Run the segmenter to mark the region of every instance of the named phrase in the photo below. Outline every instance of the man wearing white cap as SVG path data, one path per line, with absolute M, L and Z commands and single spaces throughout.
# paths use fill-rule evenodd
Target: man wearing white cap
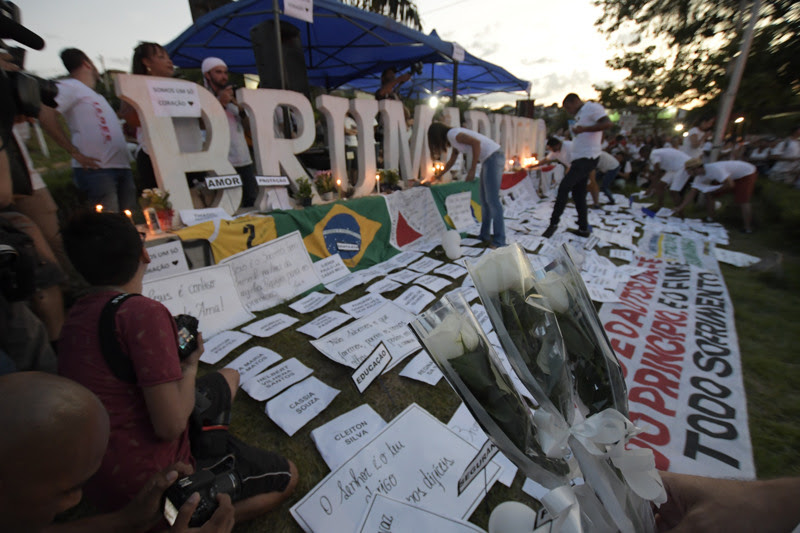
M 693 201 L 698 191 L 706 194 L 708 215 L 707 221 L 710 221 L 713 214 L 715 198 L 728 192 L 733 192 L 736 203 L 741 206 L 744 233 L 752 233 L 752 211 L 750 200 L 755 186 L 757 173 L 755 166 L 745 161 L 732 160 L 704 164 L 700 158 L 693 158 L 686 161 L 684 165 L 687 173 L 695 178 L 683 202 L 675 210 L 673 214 L 678 214 Z
M 252 207 L 255 203 L 258 189 L 255 177 L 255 171 L 248 145 L 244 133 L 243 119 L 246 120 L 243 110 L 235 98 L 233 85 L 228 83 L 228 68 L 224 61 L 215 57 L 209 57 L 204 59 L 201 66 L 204 79 L 204 85 L 218 98 L 226 113 L 229 123 L 231 144 L 228 157 L 230 162 L 242 179 L 242 194 L 241 207 Z

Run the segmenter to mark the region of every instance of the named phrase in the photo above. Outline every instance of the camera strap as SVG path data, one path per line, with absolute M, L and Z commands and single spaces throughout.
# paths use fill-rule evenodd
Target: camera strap
M 116 334 L 115 316 L 118 309 L 126 300 L 139 294 L 122 293 L 115 296 L 108 301 L 102 310 L 99 321 L 98 330 L 101 352 L 104 359 L 114 375 L 120 380 L 126 383 L 135 384 L 137 380 L 136 374 L 131 359 L 123 351 Z

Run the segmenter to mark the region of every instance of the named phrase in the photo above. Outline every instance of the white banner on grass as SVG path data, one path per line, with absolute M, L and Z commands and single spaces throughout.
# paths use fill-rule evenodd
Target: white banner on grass
M 222 263 L 230 266 L 239 293 L 246 306 L 252 311 L 265 310 L 294 297 L 321 283 L 298 230 L 227 258 Z
M 714 251 L 714 244 L 698 235 L 688 236 L 646 231 L 639 241 L 638 255 L 691 265 L 708 270 L 719 271 L 719 266 Z
M 199 328 L 205 339 L 209 339 L 218 333 L 238 326 L 255 318 L 245 307 L 236 290 L 231 271 L 227 265 L 217 265 L 155 280 L 144 284 L 142 294 L 165 305 L 173 315 L 190 314 L 199 320 Z
M 483 529 L 464 520 L 460 520 L 402 502 L 387 497 L 377 493 L 369 509 L 362 522 L 361 526 L 357 529 L 357 533 L 377 533 L 394 531 L 401 532 L 468 533 L 485 533 Z
M 457 488 L 458 478 L 478 450 L 457 436 L 438 420 L 416 404 L 412 404 L 384 428 L 375 438 L 348 461 L 332 472 L 306 494 L 291 510 L 293 516 L 306 532 L 353 531 L 359 524 L 374 497 L 381 494 L 448 516 L 464 519 L 470 516 L 499 475 L 501 469 L 493 463 L 486 468 L 486 483 L 472 483 L 459 497 Z
M 637 264 L 647 270 L 628 281 L 618 292 L 620 304 L 603 305 L 600 315 L 606 333 L 626 373 L 631 420 L 646 431 L 631 440 L 631 446 L 653 448 L 658 469 L 714 477 L 751 478 L 755 476 L 741 363 L 732 305 L 721 274 L 678 263 L 668 263 L 661 260 L 640 258 Z

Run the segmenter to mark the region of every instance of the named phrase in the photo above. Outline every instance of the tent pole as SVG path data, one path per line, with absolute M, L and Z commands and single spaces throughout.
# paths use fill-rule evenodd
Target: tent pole
M 282 90 L 286 90 L 286 80 L 284 60 L 282 49 L 282 44 L 280 24 L 279 0 L 273 0 L 273 16 L 275 27 L 276 45 L 276 49 L 278 57 L 279 75 Z M 287 106 L 281 106 L 283 118 L 283 130 L 285 138 L 290 139 L 293 137 L 289 110 Z
M 453 66 L 453 82 L 452 87 L 451 106 L 456 107 L 457 92 L 458 80 L 458 67 L 459 63 L 456 61 L 454 61 Z

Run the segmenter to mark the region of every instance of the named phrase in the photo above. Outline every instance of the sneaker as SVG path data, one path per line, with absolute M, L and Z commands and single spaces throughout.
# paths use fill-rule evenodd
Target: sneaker
M 547 228 L 542 235 L 542 237 L 549 239 L 549 238 L 553 236 L 553 235 L 557 229 L 556 225 L 551 224 Z

